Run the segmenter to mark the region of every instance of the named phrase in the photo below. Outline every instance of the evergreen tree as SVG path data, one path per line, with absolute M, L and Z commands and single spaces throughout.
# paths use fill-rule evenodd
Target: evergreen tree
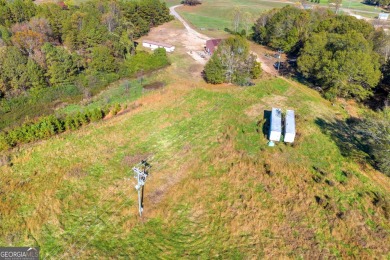
M 51 85 L 61 84 L 66 83 L 72 82 L 73 79 L 77 72 L 77 65 L 75 61 L 75 57 L 68 53 L 64 48 L 60 47 L 56 47 L 48 43 L 43 46 L 42 50 L 45 55 L 47 67 L 47 71 L 46 75 L 49 77 L 49 81 Z
M 110 49 L 104 46 L 100 46 L 92 48 L 91 55 L 91 61 L 89 65 L 89 69 L 93 71 L 106 72 L 112 72 L 116 70 L 117 68 L 117 63 L 111 53 Z
M 306 77 L 312 79 L 323 87 L 326 92 L 329 99 L 333 99 L 338 96 L 345 97 L 351 97 L 360 100 L 367 98 L 372 92 L 372 88 L 378 84 L 380 78 L 379 61 L 378 55 L 372 51 L 372 45 L 364 38 L 362 34 L 352 31 L 352 33 L 344 34 L 339 34 L 323 32 L 313 35 L 305 44 L 297 63 L 299 71 Z

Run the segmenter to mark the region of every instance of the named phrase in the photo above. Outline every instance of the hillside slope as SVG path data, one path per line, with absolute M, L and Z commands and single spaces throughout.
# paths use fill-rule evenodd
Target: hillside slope
M 388 178 L 368 166 L 361 160 L 365 155 L 343 139 L 345 131 L 341 120 L 346 116 L 346 112 L 322 99 L 319 94 L 297 83 L 278 78 L 264 76 L 254 87 L 212 86 L 203 83 L 199 76 L 201 67 L 195 65 L 183 47 L 179 46 L 171 58 L 174 64 L 152 76 L 152 80 L 167 82 L 167 87 L 146 94 L 137 101 L 138 106 L 129 112 L 85 127 L 79 131 L 63 134 L 55 138 L 15 149 L 12 153 L 10 164 L 0 166 L 0 246 L 40 245 L 42 256 L 49 258 L 70 258 L 125 257 L 145 259 L 164 258 L 259 258 L 302 257 L 308 259 L 360 256 L 358 258 L 389 257 L 389 217 L 390 183 Z M 294 145 L 277 144 L 276 148 L 267 147 L 265 113 L 273 107 L 296 109 L 298 137 Z M 137 210 L 137 199 L 131 167 L 143 158 L 148 158 L 153 167 L 145 189 L 144 217 L 140 220 Z M 345 158 L 343 149 L 354 151 Z

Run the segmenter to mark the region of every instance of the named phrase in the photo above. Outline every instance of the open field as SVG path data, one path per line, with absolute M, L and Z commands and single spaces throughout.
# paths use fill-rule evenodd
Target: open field
M 267 75 L 257 81 L 255 86 L 246 88 L 227 85 L 212 86 L 203 82 L 200 76 L 202 66 L 191 58 L 184 43 L 172 42 L 178 49 L 170 56 L 171 66 L 150 76 L 147 82 L 164 81 L 167 87 L 141 95 L 133 104 L 135 108 L 112 118 L 84 127 L 80 131 L 62 134 L 52 139 L 16 148 L 9 157 L 10 161 L 0 166 L 0 246 L 40 245 L 42 255 L 50 259 L 87 258 L 138 258 L 142 259 L 213 258 L 303 258 L 307 259 L 360 256 L 358 258 L 389 257 L 389 220 L 390 180 L 364 163 L 365 154 L 344 139 L 344 119 L 348 112 L 322 99 L 318 93 L 296 82 Z M 273 148 L 267 147 L 265 113 L 273 107 L 296 109 L 298 138 L 293 145 L 278 144 Z M 146 186 L 144 218 L 140 219 L 137 213 L 137 201 L 131 167 L 143 158 L 148 158 L 153 167 Z M 176 20 L 155 29 L 180 34 L 184 30 Z M 128 102 L 132 100 L 120 100 L 122 87 L 109 88 L 119 102 Z
M 235 8 L 239 8 L 243 12 L 249 14 L 250 18 L 253 22 L 259 17 L 262 12 L 275 8 L 280 8 L 286 5 L 299 5 L 299 1 L 271 0 L 260 1 L 252 0 L 203 0 L 203 4 L 193 7 L 181 7 L 176 10 L 195 27 L 207 30 L 223 30 L 226 28 L 232 28 L 232 15 Z M 359 0 L 352 0 L 350 1 L 344 1 L 342 8 L 350 9 L 349 12 L 358 14 L 364 17 L 371 18 L 377 17 L 377 13 L 381 13 L 381 9 L 374 6 L 364 4 Z M 170 6 L 178 4 L 181 1 L 175 0 L 164 0 Z M 328 1 L 322 0 L 318 6 L 328 7 Z

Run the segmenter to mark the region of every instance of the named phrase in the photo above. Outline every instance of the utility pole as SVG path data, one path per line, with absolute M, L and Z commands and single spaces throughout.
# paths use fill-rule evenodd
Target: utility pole
M 133 172 L 134 170 L 135 176 L 133 176 L 137 179 L 137 183 L 135 186 L 135 188 L 138 192 L 139 212 L 139 213 L 142 218 L 143 206 L 144 187 L 147 177 L 148 177 L 151 166 L 146 160 L 142 160 L 138 165 L 138 167 L 133 167 Z

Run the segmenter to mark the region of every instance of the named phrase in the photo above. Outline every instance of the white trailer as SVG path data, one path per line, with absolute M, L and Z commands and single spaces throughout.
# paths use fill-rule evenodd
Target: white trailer
M 282 114 L 281 109 L 277 108 L 272 108 L 271 116 L 270 121 L 269 141 L 280 141 L 282 129 Z
M 285 129 L 284 138 L 284 142 L 289 143 L 293 143 L 295 138 L 296 133 L 295 124 L 295 119 L 294 110 L 288 110 L 286 111 L 285 124 Z
M 165 52 L 173 52 L 175 50 L 175 46 L 169 44 L 158 42 L 153 41 L 149 40 L 144 40 L 143 43 L 143 47 L 149 48 L 153 50 L 157 49 L 158 48 L 163 48 L 167 51 Z

